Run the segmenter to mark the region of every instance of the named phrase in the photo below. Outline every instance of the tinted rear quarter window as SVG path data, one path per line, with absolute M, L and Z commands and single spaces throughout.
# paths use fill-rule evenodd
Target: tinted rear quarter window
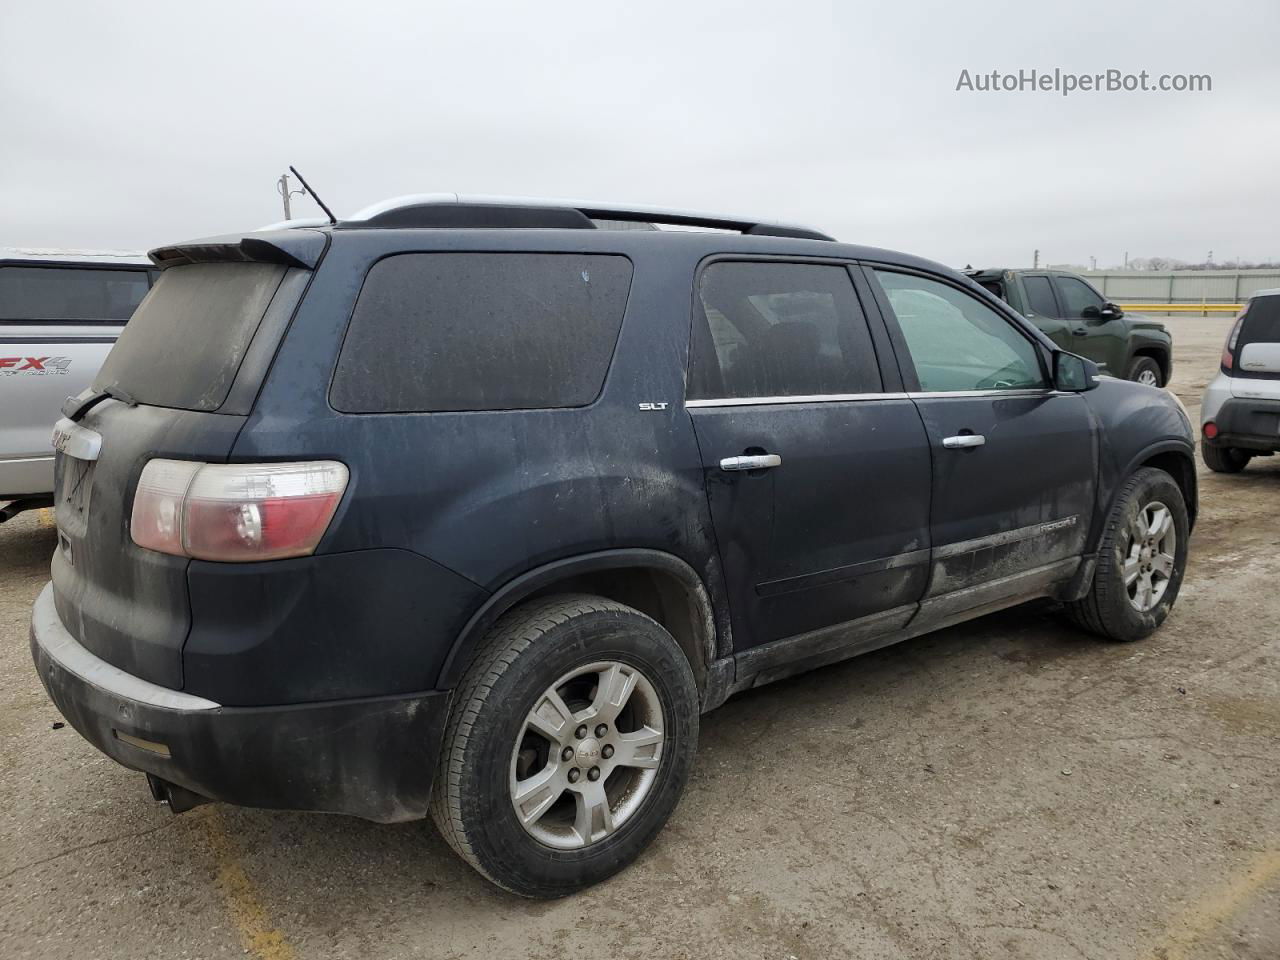
M 92 267 L 38 266 L 0 266 L 0 321 L 126 321 L 149 290 L 149 276 L 146 270 L 122 270 Z
M 94 383 L 95 389 L 118 387 L 140 403 L 200 411 L 216 411 L 226 399 L 242 359 L 287 270 L 285 266 L 260 263 L 201 263 L 165 269 L 149 296 L 143 301 L 106 359 Z
M 369 270 L 353 312 L 329 395 L 336 410 L 355 413 L 476 411 L 576 407 L 590 404 L 601 392 L 621 327 L 632 276 L 631 261 L 620 255 L 504 253 L 413 253 L 384 257 Z

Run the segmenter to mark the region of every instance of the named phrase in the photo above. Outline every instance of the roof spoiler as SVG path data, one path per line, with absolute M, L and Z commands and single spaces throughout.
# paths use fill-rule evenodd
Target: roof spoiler
M 289 229 L 241 236 L 235 235 L 202 239 L 154 249 L 147 254 L 153 263 L 162 270 L 176 266 L 197 263 L 222 262 L 260 262 L 312 269 L 316 266 L 328 243 L 328 236 L 323 232 L 306 229 Z

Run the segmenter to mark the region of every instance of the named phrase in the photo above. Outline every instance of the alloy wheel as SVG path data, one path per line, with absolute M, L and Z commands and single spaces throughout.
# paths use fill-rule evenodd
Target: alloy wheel
M 1176 551 L 1176 532 L 1171 511 L 1161 501 L 1152 501 L 1138 510 L 1128 527 L 1123 570 L 1124 585 L 1130 602 L 1139 612 L 1148 612 L 1160 603 L 1174 574 Z
M 511 801 L 519 822 L 530 835 L 548 846 L 560 849 L 579 849 L 602 840 L 620 828 L 640 809 L 656 780 L 664 743 L 662 704 L 653 685 L 634 665 L 604 660 L 567 672 L 538 697 L 521 725 L 511 757 L 509 783 Z

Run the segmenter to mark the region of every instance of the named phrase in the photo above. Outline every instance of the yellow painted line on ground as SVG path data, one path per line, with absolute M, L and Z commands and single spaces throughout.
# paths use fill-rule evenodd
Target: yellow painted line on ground
M 1242 308 L 1244 304 L 1234 303 L 1148 303 L 1127 303 L 1117 304 L 1125 311 L 1140 312 L 1146 311 L 1163 312 L 1212 313 L 1238 313 Z
M 245 951 L 260 960 L 295 960 L 295 952 L 281 930 L 272 926 L 269 916 L 260 899 L 256 888 L 241 864 L 238 846 L 228 832 L 223 817 L 216 807 L 209 806 L 200 811 L 207 840 L 216 864 L 216 884 L 225 901 L 229 914 L 240 935 Z
M 1280 880 L 1280 851 L 1270 851 L 1255 856 L 1244 871 L 1222 885 L 1209 891 L 1204 897 L 1175 920 L 1163 941 L 1145 955 L 1155 960 L 1187 960 L 1194 956 L 1193 950 L 1206 936 L 1238 913 L 1255 896 L 1274 881 Z
M 42 527 L 51 528 L 55 527 L 55 522 L 52 508 L 47 507 L 38 509 L 38 522 Z

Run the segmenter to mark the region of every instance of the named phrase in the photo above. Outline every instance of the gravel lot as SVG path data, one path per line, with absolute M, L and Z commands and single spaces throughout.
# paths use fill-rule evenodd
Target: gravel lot
M 138 957 L 470 957 L 1031 958 L 1280 958 L 1280 592 L 1280 458 L 1257 460 L 1239 477 L 1201 474 L 1202 509 L 1185 584 L 1172 617 L 1156 636 L 1136 645 L 1108 645 L 1079 634 L 1039 607 L 1013 610 L 741 696 L 704 719 L 699 761 L 689 791 L 664 833 L 637 865 L 607 884 L 565 902 L 528 903 L 500 893 L 455 859 L 428 822 L 384 827 L 350 819 L 205 806 L 178 818 L 150 800 L 144 780 L 99 755 L 60 721 L 33 672 L 27 645 L 28 608 L 44 581 L 55 540 L 48 515 L 29 514 L 0 527 L 0 957 Z M 1192 411 L 1215 367 L 1229 319 L 1175 318 L 1176 390 Z

